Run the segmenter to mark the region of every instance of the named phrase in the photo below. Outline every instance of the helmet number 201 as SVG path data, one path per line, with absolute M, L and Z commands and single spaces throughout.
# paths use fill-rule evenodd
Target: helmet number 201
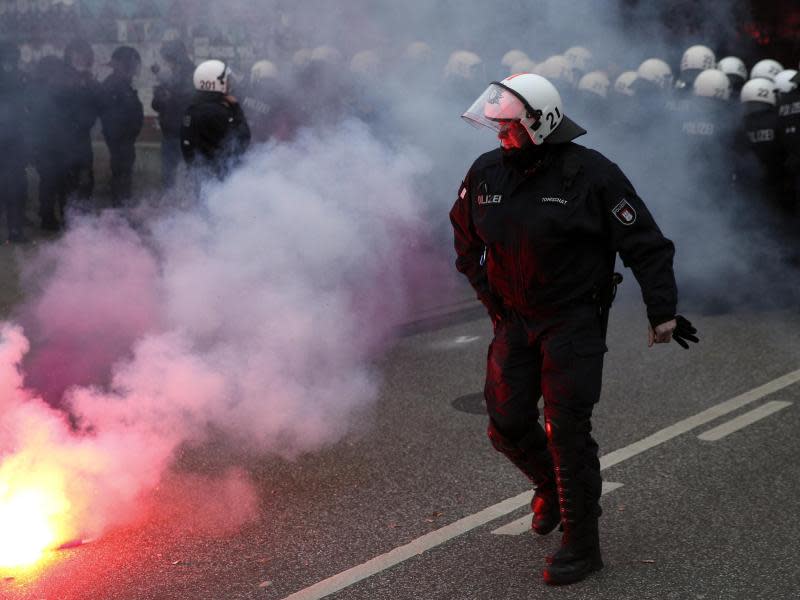
M 213 91 L 216 89 L 215 82 L 213 81 L 204 80 L 200 81 L 200 89 L 204 91 Z

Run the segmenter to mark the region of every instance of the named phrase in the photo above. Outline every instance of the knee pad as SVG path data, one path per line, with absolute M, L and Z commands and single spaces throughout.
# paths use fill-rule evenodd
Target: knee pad
M 546 451 L 547 445 L 547 439 L 540 425 L 537 422 L 534 427 L 519 438 L 513 438 L 500 432 L 494 420 L 490 419 L 487 434 L 494 448 L 508 456 L 515 456 L 534 455 L 539 452 Z
M 585 438 L 591 431 L 591 424 L 589 418 L 577 418 L 563 411 L 549 410 L 546 406 L 545 411 L 545 430 L 548 442 L 552 446 L 574 445 L 578 441 Z
M 492 445 L 496 450 L 508 456 L 521 456 L 522 454 L 521 450 L 509 439 L 500 432 L 493 421 L 490 419 L 487 430 L 487 434 Z

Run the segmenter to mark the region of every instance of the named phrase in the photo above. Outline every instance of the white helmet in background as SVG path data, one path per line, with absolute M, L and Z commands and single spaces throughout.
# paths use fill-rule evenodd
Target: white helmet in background
M 578 83 L 578 90 L 591 93 L 603 98 L 607 98 L 609 90 L 611 84 L 609 79 L 605 73 L 601 71 L 593 71 L 583 76 Z
M 635 96 L 635 90 L 633 85 L 638 76 L 636 71 L 625 71 L 616 78 L 613 90 L 620 95 L 629 96 Z
M 563 56 L 565 57 L 573 69 L 585 73 L 593 68 L 593 64 L 594 62 L 592 53 L 588 49 L 578 46 L 569 48 L 565 51 Z
M 501 65 L 511 68 L 512 65 L 523 60 L 530 60 L 528 55 L 524 52 L 518 49 L 513 49 L 505 53 L 501 61 Z
M 565 82 L 573 86 L 576 84 L 575 75 L 571 64 L 563 55 L 556 55 L 550 57 L 536 67 L 536 73 L 548 79 Z
M 475 53 L 468 51 L 461 50 L 453 52 L 450 56 L 444 70 L 446 79 L 461 79 L 470 80 L 475 78 L 478 74 L 478 69 L 482 62 L 481 58 Z
M 511 65 L 509 70 L 511 75 L 519 73 L 532 73 L 537 69 L 537 64 L 533 61 L 529 59 L 525 58 L 516 62 Z
M 377 52 L 373 50 L 364 50 L 355 54 L 350 61 L 350 69 L 352 73 L 362 76 L 373 77 L 379 73 L 380 69 L 381 61 Z
M 799 71 L 792 69 L 787 69 L 782 71 L 777 75 L 775 77 L 774 81 L 779 91 L 784 94 L 791 92 L 798 87 L 797 83 L 793 81 L 796 77 Z
M 743 87 L 740 96 L 740 101 L 743 103 L 751 102 L 756 103 L 761 103 L 775 106 L 777 102 L 777 88 L 774 82 L 768 79 L 762 78 L 750 79 Z
M 748 72 L 744 63 L 740 58 L 732 56 L 727 56 L 720 60 L 717 68 L 724 72 L 726 75 L 736 77 L 746 81 L 748 78 Z
M 312 49 L 306 48 L 301 48 L 295 52 L 292 56 L 292 63 L 295 68 L 303 68 L 307 66 L 311 61 Z
M 651 83 L 662 89 L 668 90 L 672 88 L 673 84 L 673 75 L 671 67 L 663 60 L 656 58 L 650 58 L 641 63 L 637 71 L 637 78 Z
M 278 78 L 278 71 L 276 66 L 270 60 L 259 60 L 251 66 L 250 75 L 250 82 L 259 82 Z
M 716 65 L 716 59 L 715 54 L 709 47 L 702 45 L 695 45 L 688 48 L 684 53 L 681 60 L 680 67 L 680 72 L 695 70 L 705 70 L 714 69 Z
M 231 72 L 230 68 L 223 62 L 219 60 L 207 60 L 196 67 L 193 77 L 194 88 L 199 91 L 216 92 L 226 94 L 229 92 L 229 88 Z
M 420 41 L 416 41 L 409 44 L 406 49 L 404 55 L 405 58 L 416 62 L 426 61 L 430 59 L 433 53 L 432 48 L 427 43 Z
M 726 101 L 730 99 L 731 89 L 730 81 L 725 73 L 717 69 L 708 69 L 700 73 L 695 80 L 693 86 L 693 92 L 696 97 L 714 98 Z
M 504 121 L 519 121 L 528 133 L 534 145 L 540 145 L 547 141 L 551 143 L 565 143 L 587 132 L 564 115 L 561 97 L 555 86 L 542 76 L 527 73 L 510 76 L 500 82 L 493 82 L 461 117 L 475 127 L 483 126 L 499 131 Z
M 774 81 L 775 77 L 782 71 L 784 70 L 783 66 L 778 62 L 772 59 L 765 59 L 757 62 L 753 67 L 750 73 L 750 79 L 761 78 L 765 78 Z
M 340 51 L 330 46 L 318 46 L 311 51 L 310 61 L 317 61 L 332 65 L 338 64 L 342 62 L 342 55 Z

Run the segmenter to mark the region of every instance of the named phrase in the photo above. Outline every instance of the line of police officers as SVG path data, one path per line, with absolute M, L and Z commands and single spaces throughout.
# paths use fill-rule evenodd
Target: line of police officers
M 112 206 L 121 206 L 131 199 L 136 140 L 143 127 L 143 107 L 133 83 L 141 70 L 141 57 L 133 47 L 123 46 L 115 49 L 109 64 L 113 72 L 100 84 L 91 73 L 95 58 L 91 44 L 78 38 L 67 45 L 63 58 L 49 56 L 42 58 L 28 75 L 19 69 L 20 52 L 13 44 L 0 44 L 0 132 L 11 160 L 3 161 L 0 179 L 4 191 L 0 208 L 6 212 L 10 243 L 27 242 L 24 231 L 27 190 L 26 166 L 33 166 L 39 174 L 39 210 L 42 229 L 56 231 L 62 228 L 67 204 L 78 208 L 92 197 L 94 186 L 91 130 L 99 119 L 110 156 Z M 274 63 L 263 59 L 252 65 L 249 81 L 236 84 L 243 97 L 241 105 L 232 92 L 234 78 L 229 65 L 221 61 L 207 60 L 196 67 L 182 41 L 165 41 L 160 50 L 160 63 L 150 67 L 157 80 L 151 106 L 157 114 L 161 137 L 161 165 L 162 187 L 167 190 L 175 183 L 178 166 L 184 161 L 193 171 L 216 177 L 224 176 L 249 146 L 251 135 L 255 142 L 290 140 L 302 125 L 330 126 L 350 114 L 369 121 L 379 113 L 373 93 L 364 81 L 378 72 L 379 60 L 376 51 L 357 52 L 348 68 L 343 68 L 343 57 L 333 48 L 325 46 L 296 52 L 286 73 L 279 73 Z M 288 95 L 286 89 L 301 89 L 303 94 Z
M 39 177 L 39 214 L 43 231 L 57 231 L 63 227 L 68 205 L 78 209 L 87 208 L 94 191 L 93 153 L 91 131 L 99 119 L 103 137 L 109 151 L 111 206 L 119 207 L 131 199 L 136 155 L 135 144 L 145 122 L 143 107 L 133 83 L 140 72 L 142 60 L 138 50 L 128 46 L 120 46 L 112 53 L 109 65 L 112 71 L 101 83 L 92 74 L 95 58 L 92 46 L 84 39 L 75 39 L 65 47 L 63 58 L 48 55 L 39 61 L 30 75 L 19 70 L 20 52 L 14 44 L 0 43 L 0 143 L 5 152 L 0 167 L 0 214 L 5 213 L 9 243 L 28 242 L 25 232 L 28 189 L 26 167 L 35 167 Z M 153 68 L 158 75 L 152 105 L 158 115 L 162 136 L 162 181 L 165 188 L 172 185 L 183 154 L 191 162 L 181 138 L 186 136 L 185 118 L 190 109 L 205 115 L 202 108 L 214 105 L 229 111 L 235 118 L 217 115 L 211 121 L 193 120 L 204 138 L 197 151 L 208 159 L 216 159 L 211 144 L 226 145 L 228 141 L 227 129 L 237 129 L 235 153 L 241 154 L 246 149 L 249 136 L 245 119 L 235 100 L 227 91 L 229 70 L 225 66 L 224 93 L 208 89 L 198 92 L 203 69 L 197 72 L 182 42 L 165 43 L 160 52 L 165 66 Z

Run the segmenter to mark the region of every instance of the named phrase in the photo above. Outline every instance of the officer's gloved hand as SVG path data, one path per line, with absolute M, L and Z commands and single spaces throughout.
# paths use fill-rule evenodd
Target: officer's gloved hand
M 681 315 L 677 315 L 676 318 L 677 325 L 672 334 L 672 338 L 685 349 L 689 348 L 687 340 L 697 344 L 700 340 L 696 335 L 698 330 L 692 325 L 690 321 Z

